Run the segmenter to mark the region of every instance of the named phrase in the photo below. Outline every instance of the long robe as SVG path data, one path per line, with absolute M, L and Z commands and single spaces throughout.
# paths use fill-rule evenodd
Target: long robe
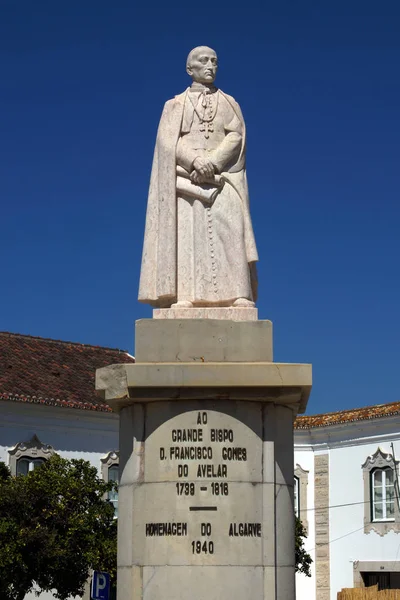
M 177 158 L 177 148 L 188 132 L 187 111 L 189 90 L 167 102 L 160 121 L 154 155 L 148 202 L 139 292 L 139 301 L 160 307 L 167 307 L 178 300 L 189 300 L 196 305 L 229 305 L 238 297 L 254 298 L 250 266 L 258 259 L 250 216 L 244 154 L 245 150 L 245 127 L 239 106 L 234 99 L 219 90 L 223 102 L 228 104 L 239 125 L 241 143 L 234 161 L 222 164 L 221 175 L 226 183 L 211 206 L 199 199 L 185 197 L 180 193 L 177 198 L 176 180 L 176 165 L 184 163 L 184 152 L 181 147 Z

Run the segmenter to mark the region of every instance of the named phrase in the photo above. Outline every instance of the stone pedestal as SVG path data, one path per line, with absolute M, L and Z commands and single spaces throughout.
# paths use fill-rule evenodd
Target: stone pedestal
M 272 327 L 269 321 L 239 322 L 212 320 L 158 320 L 136 322 L 136 364 L 110 366 L 96 371 L 96 386 L 110 405 L 120 412 L 120 459 L 118 573 L 118 600 L 227 600 L 249 598 L 253 600 L 294 600 L 293 419 L 297 412 L 304 412 L 311 387 L 311 365 L 272 363 Z
M 215 308 L 205 307 L 193 307 L 195 308 L 153 309 L 153 319 L 172 319 L 177 320 L 188 319 L 192 320 L 197 319 L 225 320 L 246 322 L 249 321 L 257 321 L 258 317 L 258 312 L 257 308 L 213 307 Z

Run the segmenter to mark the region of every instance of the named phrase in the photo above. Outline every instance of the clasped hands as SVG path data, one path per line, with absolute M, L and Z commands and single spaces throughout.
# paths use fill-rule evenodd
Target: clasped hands
M 190 178 L 194 183 L 199 184 L 207 182 L 213 181 L 215 173 L 215 168 L 212 162 L 208 158 L 197 157 L 193 163 L 193 170 L 190 176 Z

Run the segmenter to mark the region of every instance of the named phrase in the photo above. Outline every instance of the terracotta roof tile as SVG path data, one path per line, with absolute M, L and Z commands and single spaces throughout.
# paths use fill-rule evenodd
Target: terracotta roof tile
M 107 412 L 112 412 L 110 407 L 95 393 L 95 369 L 117 363 L 134 363 L 134 358 L 123 350 L 5 332 L 0 332 L 0 400 L 3 400 Z M 298 416 L 294 426 L 297 430 L 328 426 L 400 414 L 400 402 L 308 416 Z
M 374 419 L 400 414 L 400 402 L 376 405 L 360 408 L 334 412 L 308 416 L 300 416 L 296 418 L 294 428 L 297 429 L 306 429 L 341 424 L 350 422 Z
M 123 350 L 115 349 L 5 332 L 0 332 L 0 399 L 5 400 L 49 405 L 107 412 L 112 410 L 95 392 L 95 369 L 112 364 L 134 362 L 134 358 Z

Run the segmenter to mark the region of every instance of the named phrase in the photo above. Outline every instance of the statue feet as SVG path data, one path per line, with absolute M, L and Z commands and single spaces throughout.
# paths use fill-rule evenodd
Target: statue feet
M 187 308 L 193 308 L 193 303 L 189 301 L 179 301 L 177 302 L 172 304 L 171 307 L 172 309 Z
M 246 298 L 240 298 L 236 299 L 232 306 L 242 308 L 240 307 L 247 308 L 253 308 L 255 307 L 255 303 L 253 301 L 249 300 Z

